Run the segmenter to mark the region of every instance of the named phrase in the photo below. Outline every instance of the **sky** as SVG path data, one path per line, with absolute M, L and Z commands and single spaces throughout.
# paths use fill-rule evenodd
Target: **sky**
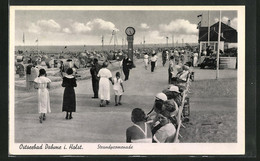
M 114 37 L 112 37 L 112 30 L 116 31 L 116 44 L 119 45 L 126 44 L 126 38 L 125 29 L 129 26 L 134 27 L 136 31 L 134 38 L 134 44 L 147 44 L 162 44 L 167 43 L 167 36 L 168 38 L 168 43 L 182 43 L 182 39 L 186 43 L 198 43 L 198 32 L 197 25 L 199 21 L 202 21 L 202 26 L 208 26 L 208 11 L 206 10 L 184 11 L 176 10 L 15 10 L 15 45 L 36 45 L 38 39 L 38 45 L 101 45 L 102 35 L 104 38 L 104 45 L 113 45 L 114 41 Z M 222 11 L 222 22 L 227 23 L 229 19 L 231 27 L 237 29 L 237 11 Z M 210 26 L 219 20 L 219 11 L 209 11 L 210 15 Z M 202 14 L 202 17 L 196 17 L 201 14 Z

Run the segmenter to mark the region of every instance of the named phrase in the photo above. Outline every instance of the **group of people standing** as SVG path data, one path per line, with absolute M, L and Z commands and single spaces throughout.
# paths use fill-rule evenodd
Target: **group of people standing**
M 115 106 L 122 105 L 121 101 L 124 90 L 123 81 L 120 76 L 120 72 L 117 72 L 114 78 L 112 78 L 112 74 L 108 68 L 108 61 L 104 62 L 101 67 L 96 58 L 94 58 L 90 71 L 92 78 L 92 86 L 94 94 L 93 99 L 100 98 L 100 107 L 104 107 L 110 103 L 110 83 L 112 83 L 115 95 Z M 73 112 L 76 112 L 76 96 L 74 88 L 77 87 L 77 83 L 76 78 L 73 73 L 74 73 L 73 68 L 67 68 L 66 72 L 62 64 L 60 70 L 62 78 L 62 82 L 61 86 L 65 88 L 64 90 L 62 107 L 62 111 L 67 113 L 65 119 L 69 120 L 73 118 L 72 115 Z M 40 124 L 46 119 L 46 113 L 51 113 L 50 106 L 50 98 L 48 90 L 50 87 L 51 80 L 47 76 L 45 69 L 39 69 L 39 75 L 33 80 L 35 89 L 38 89 L 38 107 L 40 115 Z M 122 69 L 125 75 L 125 81 L 129 79 L 129 74 L 132 67 L 132 61 L 126 54 L 121 63 Z
M 122 105 L 121 101 L 124 90 L 123 83 L 120 72 L 117 72 L 114 78 L 112 78 L 112 74 L 110 70 L 108 68 L 107 70 L 108 62 L 104 62 L 102 66 L 100 66 L 97 59 L 94 59 L 93 62 L 92 66 L 90 70 L 92 78 L 92 86 L 94 94 L 94 99 L 96 98 L 100 98 L 100 107 L 104 107 L 110 103 L 110 83 L 112 83 L 115 94 L 115 106 Z M 125 54 L 123 59 L 120 64 L 124 73 L 125 77 L 124 81 L 127 81 L 129 78 L 130 71 L 132 67 L 132 60 Z
M 50 89 L 51 80 L 47 77 L 47 75 L 46 70 L 42 68 L 42 69 L 39 70 L 39 75 L 38 77 L 34 79 L 34 88 L 38 90 L 38 112 L 40 113 L 40 117 L 39 118 L 41 123 L 46 120 L 46 114 L 51 112 L 50 103 L 50 98 L 48 89 Z M 63 87 L 65 87 L 63 98 L 62 109 L 62 111 L 66 111 L 66 115 L 65 119 L 72 119 L 72 112 L 76 112 L 76 97 L 74 89 L 74 87 L 77 87 L 76 78 L 71 74 L 73 74 L 73 70 L 72 68 L 68 68 L 66 72 L 68 74 L 63 77 L 62 86 Z
M 143 61 L 145 65 L 145 69 L 147 70 L 149 62 L 150 64 L 151 62 L 151 72 L 154 72 L 155 67 L 157 66 L 157 62 L 158 58 L 157 53 L 154 51 L 153 50 L 151 57 L 149 57 L 148 53 L 144 53 L 144 56 Z

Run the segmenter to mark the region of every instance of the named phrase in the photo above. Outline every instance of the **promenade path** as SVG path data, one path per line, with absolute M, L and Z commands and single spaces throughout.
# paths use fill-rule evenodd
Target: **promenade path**
M 24 142 L 29 143 L 96 143 L 100 142 L 104 143 L 109 142 L 125 142 L 125 134 L 126 128 L 132 125 L 131 118 L 131 110 L 137 107 L 141 108 L 147 113 L 152 108 L 155 94 L 168 87 L 167 78 L 168 80 L 168 63 L 164 68 L 162 65 L 160 59 L 154 73 L 151 73 L 150 68 L 145 70 L 144 65 L 141 59 L 135 61 L 136 66 L 137 67 L 131 70 L 129 80 L 123 83 L 125 88 L 125 92 L 122 98 L 122 106 L 114 106 L 114 93 L 111 86 L 111 103 L 106 107 L 99 107 L 99 99 L 92 99 L 93 94 L 91 80 L 82 80 L 78 81 L 78 87 L 75 88 L 76 96 L 76 111 L 73 115 L 73 120 L 65 120 L 65 112 L 62 112 L 62 100 L 64 88 L 60 87 L 55 89 L 50 90 L 51 108 L 52 112 L 47 115 L 47 120 L 40 124 L 37 103 L 37 96 L 36 92 L 17 97 L 15 101 L 15 116 L 14 120 L 15 126 L 15 143 L 22 143 Z M 218 101 L 220 100 L 208 99 L 204 99 L 202 102 L 201 98 L 191 98 L 191 111 L 198 110 L 208 111 L 215 110 L 236 110 L 236 99 L 221 99 L 221 105 L 216 105 L 208 106 L 207 102 Z M 215 79 L 215 71 L 211 70 L 203 70 L 195 69 L 196 74 L 194 79 Z M 221 70 L 220 77 L 236 77 L 236 70 Z M 111 73 L 115 76 L 115 70 Z M 119 65 L 115 63 L 114 65 Z

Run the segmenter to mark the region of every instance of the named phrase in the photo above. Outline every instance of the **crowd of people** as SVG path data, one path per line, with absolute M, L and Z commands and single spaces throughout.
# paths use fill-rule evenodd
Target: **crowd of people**
M 180 123 L 179 115 L 181 106 L 183 109 L 183 101 L 186 99 L 183 93 L 186 87 L 180 83 L 187 83 L 187 79 L 191 73 L 188 65 L 184 63 L 184 58 L 170 53 L 164 49 L 162 56 L 163 67 L 169 60 L 168 74 L 169 73 L 168 83 L 170 83 L 169 88 L 163 90 L 155 96 L 154 104 L 152 110 L 147 114 L 140 108 L 134 108 L 132 112 L 131 119 L 134 125 L 126 129 L 126 142 L 139 143 L 169 143 L 178 142 L 178 137 L 177 130 Z M 92 85 L 94 96 L 91 98 L 95 99 L 99 98 L 100 102 L 99 106 L 104 107 L 110 103 L 110 84 L 113 85 L 115 100 L 115 106 L 122 105 L 122 97 L 124 90 L 123 82 L 129 80 L 129 74 L 133 64 L 133 61 L 125 54 L 120 64 L 124 74 L 124 80 L 121 76 L 120 72 L 116 72 L 114 78 L 108 67 L 109 64 L 107 60 L 101 65 L 99 64 L 97 59 L 93 59 L 92 65 L 90 70 L 92 81 Z M 62 77 L 62 82 L 61 86 L 65 88 L 63 95 L 62 112 L 66 112 L 65 119 L 69 120 L 73 118 L 71 113 L 76 112 L 76 96 L 74 88 L 77 87 L 77 80 L 72 68 L 67 68 L 65 73 Z M 40 69 L 38 77 L 33 80 L 34 86 L 38 91 L 38 107 L 40 116 L 39 117 L 41 123 L 46 119 L 46 115 L 51 112 L 49 91 L 51 80 L 47 78 L 45 69 Z M 146 53 L 144 53 L 144 58 L 145 68 L 147 71 L 148 64 L 151 63 L 151 72 L 154 72 L 157 65 L 158 56 L 156 52 L 152 50 L 151 57 Z M 61 65 L 61 70 L 65 70 Z M 32 73 L 33 66 L 32 64 L 31 71 Z

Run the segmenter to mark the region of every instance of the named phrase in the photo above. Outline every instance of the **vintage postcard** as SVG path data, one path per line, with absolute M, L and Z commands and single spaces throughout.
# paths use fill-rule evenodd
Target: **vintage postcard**
M 9 29 L 9 156 L 24 155 L 126 155 L 245 155 L 245 6 L 10 6 Z

